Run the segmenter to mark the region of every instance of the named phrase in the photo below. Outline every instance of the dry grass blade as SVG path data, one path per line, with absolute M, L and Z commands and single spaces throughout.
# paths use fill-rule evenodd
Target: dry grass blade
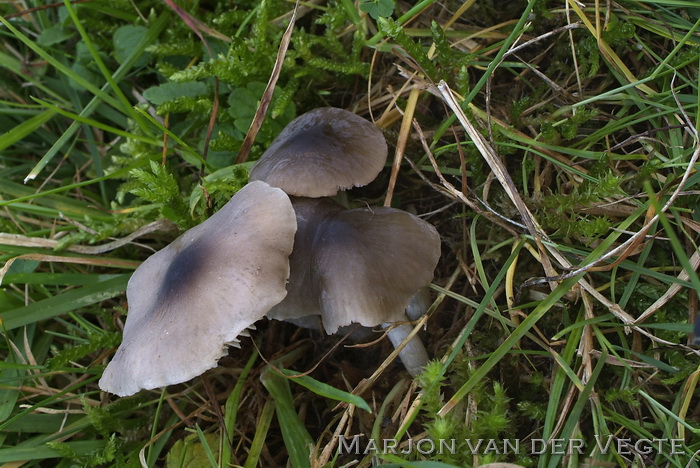
M 213 37 L 227 42 L 231 42 L 231 38 L 218 32 L 195 18 L 171 0 L 164 0 L 167 5 L 176 13 L 201 40 L 210 56 L 213 56 L 209 45 L 202 35 L 202 31 Z M 202 155 L 202 159 L 206 160 L 209 149 L 209 145 L 212 135 L 219 109 L 219 80 L 215 75 L 214 80 L 215 89 L 214 94 L 213 104 L 207 129 L 205 136 Z M 163 161 L 165 158 L 167 143 L 167 134 L 164 135 Z M 166 114 L 166 126 L 168 116 Z
M 644 322 L 651 315 L 666 304 L 681 290 L 682 286 L 678 283 L 673 283 L 666 292 L 643 312 L 635 321 L 636 324 Z M 690 258 L 690 262 L 694 270 L 697 271 L 700 266 L 700 252 L 696 251 Z M 687 281 L 690 276 L 687 271 L 683 270 L 677 277 L 679 281 Z
M 136 239 L 152 232 L 165 231 L 171 231 L 176 229 L 176 225 L 171 221 L 167 219 L 162 219 L 143 226 L 132 233 L 122 238 L 103 244 L 95 246 L 74 245 L 68 246 L 65 250 L 72 252 L 90 255 L 98 255 L 114 250 L 130 243 Z M 32 247 L 54 249 L 59 245 L 59 241 L 55 240 L 32 237 L 15 234 L 0 233 L 0 244 L 27 247 Z
M 235 163 L 239 164 L 247 161 L 249 154 L 258 132 L 265 118 L 269 106 L 271 102 L 276 84 L 282 69 L 285 56 L 291 39 L 299 5 L 299 0 L 297 0 L 288 26 L 283 35 L 278 51 L 277 57 L 272 72 L 253 119 L 243 142 Z
M 48 4 L 26 9 L 13 13 L 4 16 L 5 19 L 9 19 L 18 17 L 23 16 L 27 16 L 35 12 L 50 9 L 56 9 L 64 6 L 64 2 L 57 2 L 55 3 Z M 93 0 L 74 0 L 70 1 L 71 6 L 72 5 L 89 2 Z
M 594 262 L 569 272 L 561 277 L 563 278 L 572 277 L 582 272 L 590 270 L 597 265 L 619 255 L 623 255 L 629 249 L 643 240 L 651 228 L 658 220 L 660 215 L 666 212 L 670 208 L 681 193 L 686 182 L 694 170 L 695 165 L 700 157 L 700 143 L 696 138 L 696 147 L 688 163 L 683 176 L 678 183 L 676 188 L 662 208 L 661 207 L 660 213 L 656 213 L 651 216 L 647 216 L 648 220 L 643 227 L 626 241 L 622 243 L 617 247 L 609 251 Z M 651 206 L 648 213 L 653 213 Z
M 469 121 L 446 83 L 442 82 L 438 86 L 438 91 L 448 105 L 455 113 L 469 135 L 473 140 L 480 152 L 485 158 L 522 216 L 523 220 L 543 253 L 544 249 L 541 239 L 546 237 L 542 234 L 538 224 L 522 200 L 504 166 L 491 147 Z M 556 277 L 546 255 L 541 256 L 545 270 L 550 277 L 545 279 L 553 286 L 552 280 L 560 280 L 576 276 L 611 258 L 626 252 L 629 248 L 642 240 L 650 228 L 658 219 L 660 213 L 655 213 L 642 229 L 626 241 L 589 264 Z M 615 315 L 626 324 L 630 325 L 634 323 L 635 319 L 616 304 L 606 298 L 584 279 L 580 279 L 579 283 L 583 288 Z M 668 210 L 673 204 L 681 192 L 694 167 L 700 156 L 700 146 L 697 146 L 676 189 L 661 210 L 662 213 Z M 547 250 L 566 268 L 571 269 L 572 264 L 548 243 Z M 664 342 L 645 330 L 634 327 L 641 333 L 658 342 Z
M 410 92 L 404 113 L 396 148 L 389 182 L 386 197 L 384 202 L 384 206 L 391 206 L 391 204 L 400 166 L 405 150 L 412 126 L 415 109 L 420 92 L 419 88 L 413 87 Z
M 8 260 L 0 270 L 0 284 L 14 262 L 18 260 L 30 260 L 51 262 L 60 263 L 69 263 L 107 267 L 126 268 L 137 268 L 142 262 L 114 259 L 87 258 L 81 257 L 69 257 L 52 255 L 38 254 L 23 254 Z
M 191 15 L 176 4 L 175 4 L 173 0 L 163 0 L 188 26 L 200 39 L 202 41 L 209 52 L 209 47 L 201 33 L 203 32 L 212 37 L 230 43 L 231 39 L 230 37 L 217 31 Z
M 639 81 L 610 46 L 601 38 L 599 32 L 601 28 L 593 25 L 575 0 L 567 0 L 567 4 L 574 10 L 589 31 L 598 38 L 598 45 L 602 54 L 607 57 L 614 66 L 628 79 L 630 83 L 636 83 L 635 87 L 641 91 L 648 95 L 656 93 L 655 91 L 645 84 L 636 82 Z M 596 20 L 599 21 L 599 16 L 596 14 Z
M 455 114 L 469 136 L 472 140 L 517 209 L 530 234 L 537 239 L 547 238 L 543 232 L 542 232 L 532 214 L 523 201 L 513 181 L 502 162 L 493 149 L 468 119 L 460 107 L 447 83 L 441 81 L 437 87 L 438 91 L 445 102 Z

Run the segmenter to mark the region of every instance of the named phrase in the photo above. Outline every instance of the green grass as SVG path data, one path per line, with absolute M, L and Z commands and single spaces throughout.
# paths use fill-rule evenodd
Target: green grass
M 699 354 L 688 338 L 698 312 L 700 208 L 700 5 L 687 1 L 556 2 L 547 0 L 397 3 L 385 0 L 303 3 L 266 117 L 245 163 L 235 163 L 272 69 L 293 4 L 284 1 L 179 3 L 186 13 L 172 11 L 165 2 L 98 1 L 48 6 L 33 1 L 0 5 L 0 330 L 0 466 L 314 466 L 368 466 L 464 467 L 504 461 L 525 466 L 698 466 L 700 446 Z M 385 340 L 357 348 L 283 322 L 260 322 L 252 338 L 220 360 L 220 366 L 189 382 L 120 399 L 100 392 L 96 382 L 119 343 L 128 308 L 124 292 L 130 274 L 145 258 L 215 212 L 247 182 L 249 168 L 286 124 L 303 112 L 321 106 L 344 107 L 379 123 L 393 152 L 405 140 L 395 189 L 389 194 L 391 163 L 373 183 L 348 194 L 351 206 L 381 205 L 388 194 L 394 206 L 414 210 L 439 229 L 443 253 L 431 288 L 434 300 L 421 335 L 435 361 L 414 382 L 397 363 L 380 366 L 392 350 Z M 361 435 L 362 444 L 396 440 L 396 453 L 346 454 L 339 450 L 339 436 Z M 541 439 L 582 441 L 583 453 L 533 452 L 532 442 Z M 412 440 L 455 440 L 457 453 L 406 450 Z M 473 449 L 478 441 L 520 440 L 521 453 Z M 202 22 L 198 35 L 183 18 L 188 15 Z M 661 449 L 643 450 L 651 439 L 665 439 Z

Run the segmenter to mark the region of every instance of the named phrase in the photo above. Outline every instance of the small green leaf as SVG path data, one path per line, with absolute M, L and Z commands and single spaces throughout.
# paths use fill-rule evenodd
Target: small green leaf
M 393 0 L 361 0 L 360 6 L 360 10 L 369 14 L 372 18 L 376 20 L 381 17 L 384 18 L 390 17 L 393 13 L 395 5 Z
M 166 459 L 166 468 L 185 468 L 206 467 L 211 466 L 207 453 L 207 449 L 210 453 L 218 447 L 218 438 L 215 434 L 209 433 L 202 435 L 208 446 L 204 446 L 201 439 L 198 434 L 192 434 L 188 436 L 183 440 L 178 440 L 169 452 Z
M 208 90 L 206 84 L 199 82 L 187 82 L 179 83 L 170 82 L 150 88 L 143 92 L 143 96 L 155 105 L 160 105 L 166 102 L 171 101 L 183 97 L 197 97 L 206 94 Z
M 49 46 L 63 42 L 73 36 L 72 32 L 65 29 L 60 25 L 55 25 L 42 31 L 37 41 L 38 44 L 42 46 Z
M 113 36 L 114 51 L 114 55 L 117 61 L 121 64 L 125 62 L 130 56 L 133 51 L 144 38 L 148 31 L 144 26 L 126 25 L 118 29 Z M 140 56 L 134 64 L 134 67 L 140 67 L 145 65 L 150 59 L 150 54 L 146 52 Z
M 207 191 L 209 201 L 215 205 L 222 205 L 226 202 L 239 190 L 247 183 L 249 170 L 253 162 L 246 163 L 228 166 L 218 170 L 203 178 L 202 182 L 193 189 L 189 199 L 189 203 L 190 215 L 194 217 L 196 207 L 203 198 L 205 189 Z
M 244 88 L 237 88 L 232 91 L 228 99 L 229 109 L 229 114 L 233 117 L 236 128 L 245 133 L 248 129 L 257 109 L 259 101 L 265 89 L 265 84 L 260 82 L 251 82 Z

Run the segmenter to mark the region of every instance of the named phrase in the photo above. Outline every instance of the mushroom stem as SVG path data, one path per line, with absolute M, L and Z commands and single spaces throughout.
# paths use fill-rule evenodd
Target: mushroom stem
M 414 336 L 404 347 L 398 354 L 404 366 L 411 376 L 415 377 L 420 374 L 429 360 L 427 350 L 418 336 Z M 400 324 L 390 330 L 387 334 L 395 349 L 404 342 L 413 329 L 413 326 L 408 324 Z M 388 323 L 382 326 L 387 327 L 392 324 Z
M 402 362 L 409 373 L 414 377 L 420 374 L 429 360 L 429 356 L 425 347 L 418 336 L 414 336 L 399 353 Z M 407 320 L 417 320 L 426 313 L 430 305 L 431 301 L 428 287 L 424 287 L 411 297 L 406 308 L 406 316 Z M 388 336 L 395 349 L 402 344 L 413 330 L 413 326 L 408 324 L 399 324 L 388 332 Z M 387 323 L 382 326 L 387 327 L 392 324 Z

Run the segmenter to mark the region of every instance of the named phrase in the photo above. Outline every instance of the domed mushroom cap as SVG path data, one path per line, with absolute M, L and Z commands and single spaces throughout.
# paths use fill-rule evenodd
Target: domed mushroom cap
M 299 116 L 288 125 L 273 142 L 253 168 L 250 174 L 250 180 L 262 180 L 275 187 L 279 187 L 289 195 L 309 197 L 334 196 L 338 191 L 365 185 L 374 180 L 384 166 L 387 156 L 387 144 L 381 131 L 370 122 L 350 112 L 336 108 L 319 108 Z
M 386 207 L 374 207 L 343 211 L 329 217 L 315 241 L 312 269 L 318 277 L 316 283 L 317 292 L 321 305 L 322 320 L 327 334 L 335 333 L 338 328 L 353 323 L 359 323 L 365 326 L 374 326 L 387 322 L 405 320 L 405 310 L 411 297 L 432 281 L 434 271 L 440 256 L 440 236 L 432 225 L 405 211 Z
M 226 344 L 235 340 L 241 332 L 261 318 L 287 295 L 285 286 L 289 273 L 289 260 L 296 229 L 296 220 L 290 200 L 284 192 L 263 182 L 253 182 L 244 187 L 220 210 L 203 223 L 187 231 L 165 248 L 148 258 L 134 273 L 127 286 L 129 312 L 124 329 L 123 341 L 99 382 L 101 389 L 122 396 L 131 395 L 142 389 L 149 389 L 184 382 L 216 366 L 218 359 L 225 354 Z

